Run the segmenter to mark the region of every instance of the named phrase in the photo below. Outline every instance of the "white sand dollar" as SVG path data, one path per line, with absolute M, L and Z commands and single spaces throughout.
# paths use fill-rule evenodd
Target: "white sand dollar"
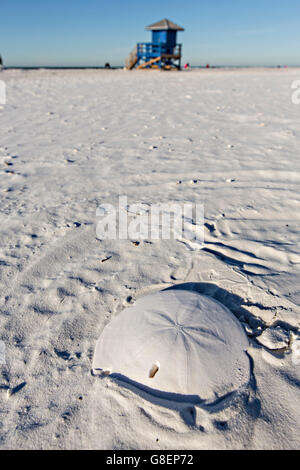
M 226 307 L 211 298 L 190 291 L 174 289 L 160 292 L 139 299 L 134 306 L 124 310 L 104 329 L 97 343 L 92 368 L 122 375 L 138 383 L 160 391 L 185 395 L 196 395 L 203 399 L 212 399 L 237 389 L 249 381 L 249 359 L 246 353 L 248 346 L 248 339 L 240 323 Z

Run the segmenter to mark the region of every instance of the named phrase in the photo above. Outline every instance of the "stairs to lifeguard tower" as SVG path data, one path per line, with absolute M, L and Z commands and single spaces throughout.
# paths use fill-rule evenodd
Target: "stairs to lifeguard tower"
M 143 63 L 136 68 L 140 69 L 147 68 L 147 67 L 151 66 L 156 63 L 161 61 L 161 56 L 154 58 L 148 61 Z
M 125 67 L 127 70 L 131 70 L 134 68 L 138 61 L 137 48 L 136 46 L 131 52 L 129 55 L 125 60 Z

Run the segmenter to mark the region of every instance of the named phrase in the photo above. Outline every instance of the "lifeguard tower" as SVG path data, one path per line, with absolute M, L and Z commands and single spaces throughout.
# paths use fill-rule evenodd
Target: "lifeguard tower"
M 152 42 L 146 43 L 138 43 L 136 47 L 127 58 L 125 62 L 125 67 L 130 70 L 136 67 L 139 69 L 152 68 L 158 68 L 168 70 L 175 68 L 181 70 L 182 44 L 177 44 L 177 31 L 184 31 L 184 29 L 166 18 L 156 23 L 150 25 L 146 27 L 146 30 L 152 31 Z

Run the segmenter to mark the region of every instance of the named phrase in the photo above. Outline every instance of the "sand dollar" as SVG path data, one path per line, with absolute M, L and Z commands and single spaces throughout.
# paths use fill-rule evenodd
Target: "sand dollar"
M 223 305 L 211 298 L 191 291 L 171 289 L 149 295 L 138 300 L 135 305 L 122 311 L 103 331 L 97 343 L 93 363 L 93 369 L 119 374 L 137 383 L 160 391 L 184 395 L 196 395 L 203 399 L 214 399 L 239 388 L 248 382 L 250 377 L 249 360 L 246 351 L 249 345 L 247 337 L 240 323 L 230 311 Z

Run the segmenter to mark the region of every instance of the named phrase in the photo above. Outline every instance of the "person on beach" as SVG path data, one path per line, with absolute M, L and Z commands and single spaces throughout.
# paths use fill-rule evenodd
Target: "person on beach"
M 4 66 L 3 68 L 3 62 L 1 54 L 0 57 L 0 71 L 3 70 Z

